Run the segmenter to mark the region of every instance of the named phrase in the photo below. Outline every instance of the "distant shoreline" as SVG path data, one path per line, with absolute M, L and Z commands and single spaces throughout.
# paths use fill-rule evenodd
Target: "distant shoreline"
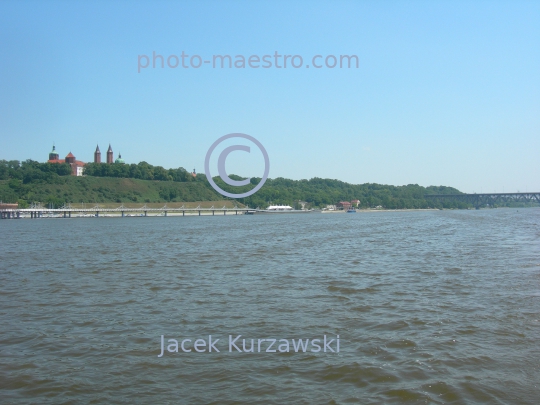
M 394 212 L 415 211 L 437 211 L 440 209 L 434 208 L 428 208 L 426 209 L 358 209 L 357 208 L 356 213 L 380 212 Z M 321 213 L 326 214 L 340 214 L 347 213 L 347 211 L 345 210 L 334 210 L 330 211 L 328 210 L 324 210 L 326 211 L 321 211 Z

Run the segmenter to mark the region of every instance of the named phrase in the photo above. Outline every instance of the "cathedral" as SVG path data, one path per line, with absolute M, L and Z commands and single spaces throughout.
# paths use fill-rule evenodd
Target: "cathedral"
M 67 163 L 71 166 L 72 170 L 72 175 L 79 176 L 83 176 L 84 167 L 87 163 L 77 160 L 71 152 L 63 159 L 59 159 L 59 155 L 55 148 L 53 144 L 53 148 L 49 155 L 48 163 Z M 118 157 L 115 161 L 112 148 L 109 143 L 109 147 L 107 151 L 106 162 L 108 164 L 123 164 L 125 163 L 124 158 L 123 160 L 120 153 Z M 94 163 L 101 163 L 101 153 L 98 145 L 94 153 Z

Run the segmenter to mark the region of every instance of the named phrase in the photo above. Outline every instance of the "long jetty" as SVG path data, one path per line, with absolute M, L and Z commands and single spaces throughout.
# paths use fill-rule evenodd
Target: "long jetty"
M 139 208 L 129 208 L 122 205 L 115 208 L 100 207 L 98 203 L 93 208 L 80 208 L 74 207 L 69 204 L 59 208 L 48 208 L 38 204 L 33 204 L 28 208 L 0 208 L 0 219 L 11 219 L 24 218 L 29 214 L 31 219 L 38 218 L 42 218 L 46 216 L 55 215 L 55 217 L 71 218 L 73 213 L 88 215 L 98 217 L 102 214 L 119 214 L 120 217 L 129 216 L 133 213 L 140 213 L 140 216 L 148 216 L 149 213 L 155 213 L 165 216 L 169 213 L 181 214 L 185 217 L 186 213 L 191 214 L 211 213 L 213 216 L 217 212 L 225 215 L 234 213 L 234 215 L 256 212 L 260 210 L 247 207 L 243 208 L 237 207 L 228 208 L 224 205 L 221 209 L 213 206 L 209 208 L 202 208 L 200 205 L 195 208 L 188 208 L 184 206 L 176 208 L 164 206 L 160 208 L 150 208 L 145 205 Z

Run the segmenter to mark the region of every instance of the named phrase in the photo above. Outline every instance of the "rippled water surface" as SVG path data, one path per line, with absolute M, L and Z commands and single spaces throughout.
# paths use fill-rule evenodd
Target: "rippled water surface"
M 0 221 L 0 404 L 72 404 L 87 403 L 150 404 L 231 403 L 306 404 L 390 403 L 537 404 L 540 397 L 540 209 L 463 211 L 383 212 L 379 213 L 145 218 L 25 219 Z M 340 352 L 228 353 L 229 334 L 248 339 L 313 339 L 340 336 Z M 220 338 L 220 353 L 166 353 L 159 359 L 161 334 L 167 339 L 206 338 Z

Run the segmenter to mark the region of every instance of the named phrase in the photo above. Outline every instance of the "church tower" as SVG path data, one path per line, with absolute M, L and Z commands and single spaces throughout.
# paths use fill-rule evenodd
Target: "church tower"
M 94 155 L 94 163 L 101 163 L 101 154 L 98 144 L 97 146 Z
M 107 164 L 112 164 L 114 162 L 113 155 L 113 151 L 110 144 L 109 143 L 109 147 L 107 151 Z
M 54 161 L 59 159 L 59 157 L 58 153 L 55 149 L 55 145 L 53 143 L 53 148 L 51 152 L 49 154 L 49 161 Z

